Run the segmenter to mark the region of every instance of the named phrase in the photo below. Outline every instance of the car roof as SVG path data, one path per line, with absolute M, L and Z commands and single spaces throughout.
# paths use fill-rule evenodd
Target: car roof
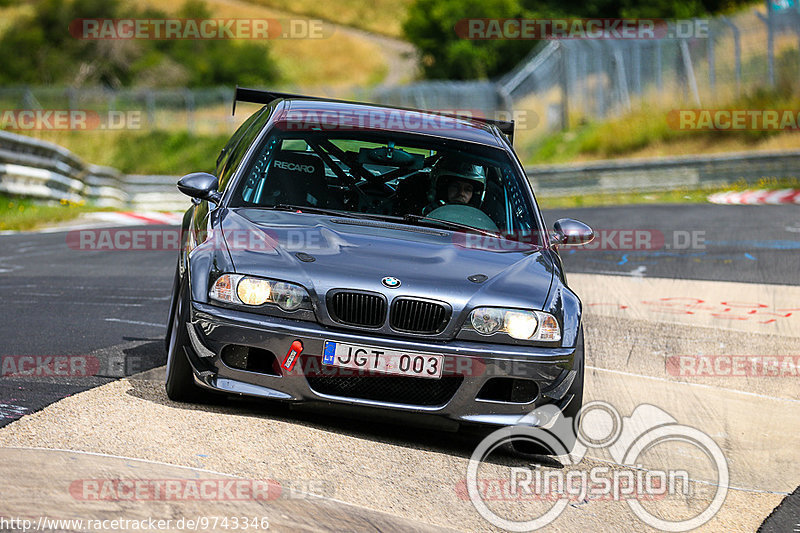
M 499 138 L 500 132 L 495 126 L 474 120 L 419 110 L 413 110 L 373 104 L 330 101 L 307 98 L 282 98 L 283 106 L 279 104 L 275 114 L 274 121 L 296 131 L 318 129 L 328 131 L 342 130 L 349 131 L 393 132 L 432 136 L 439 138 L 473 143 L 502 148 L 503 144 Z

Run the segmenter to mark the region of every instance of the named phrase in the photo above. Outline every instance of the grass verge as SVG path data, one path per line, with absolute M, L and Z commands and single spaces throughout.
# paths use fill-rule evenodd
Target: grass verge
M 331 4 L 314 0 L 245 0 L 249 3 L 260 5 L 303 16 L 322 19 L 339 24 L 356 28 L 375 33 L 397 38 L 403 38 L 402 29 L 402 23 L 405 19 L 412 0 L 372 0 L 368 2 L 361 0 L 337 0 L 335 4 Z
M 10 196 L 0 194 L 0 231 L 14 230 L 19 231 L 31 230 L 43 225 L 61 222 L 73 219 L 86 212 L 111 210 L 107 208 L 99 208 L 89 205 L 63 201 L 59 204 L 49 204 L 30 199 Z
M 766 131 L 744 130 L 682 130 L 670 125 L 667 114 L 677 106 L 661 108 L 650 106 L 607 121 L 581 121 L 577 119 L 571 130 L 543 135 L 523 143 L 519 151 L 521 159 L 530 164 L 554 164 L 568 162 L 622 158 L 669 156 L 743 151 L 794 149 L 800 148 L 800 134 L 795 130 L 772 130 Z M 785 110 L 800 109 L 800 94 L 790 93 L 791 89 L 759 89 L 746 96 L 726 102 L 705 106 L 712 109 L 764 109 Z
M 367 86 L 382 82 L 387 70 L 387 63 L 380 46 L 367 35 L 337 30 L 326 22 L 322 29 L 323 38 L 277 38 L 269 40 L 270 58 L 276 62 L 281 79 L 288 86 L 339 88 L 355 86 Z M 334 3 L 313 1 L 255 0 L 205 0 L 205 4 L 215 18 L 271 19 L 280 21 L 288 27 L 290 19 L 302 19 L 306 17 L 362 28 L 369 27 L 390 28 L 392 17 L 404 15 L 406 6 L 385 1 L 338 0 Z M 144 7 L 149 6 L 172 14 L 179 10 L 183 2 L 166 3 L 160 0 L 124 0 L 128 5 Z M 390 34 L 393 30 L 399 32 L 400 22 L 396 22 L 397 29 L 378 33 Z M 300 29 L 305 27 L 302 22 L 298 22 Z M 383 3 L 385 9 L 379 9 Z
M 723 187 L 717 187 L 698 189 L 692 189 L 684 188 L 667 191 L 602 193 L 567 196 L 556 196 L 550 197 L 537 195 L 537 201 L 541 209 L 572 208 L 650 204 L 705 203 L 709 195 L 719 192 L 736 191 L 755 189 L 777 190 L 789 188 L 800 188 L 800 182 L 796 179 L 783 179 L 781 180 L 765 181 L 757 185 L 749 185 L 745 183 L 739 183 Z
M 192 135 L 185 131 L 166 131 L 162 130 L 140 131 L 53 131 L 38 131 L 35 137 L 63 146 L 77 155 L 86 162 L 115 168 L 126 174 L 151 174 L 182 175 L 197 171 L 213 172 L 217 157 L 231 134 Z

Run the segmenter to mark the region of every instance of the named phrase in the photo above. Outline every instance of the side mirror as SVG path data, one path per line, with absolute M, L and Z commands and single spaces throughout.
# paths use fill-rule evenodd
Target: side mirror
M 554 232 L 553 236 L 554 244 L 559 245 L 581 245 L 586 244 L 593 240 L 594 236 L 594 231 L 588 225 L 573 219 L 565 218 L 557 220 L 554 224 Z
M 208 173 L 202 172 L 197 172 L 183 176 L 177 183 L 177 188 L 184 194 L 198 200 L 205 200 L 217 203 L 222 195 L 217 191 L 218 185 L 218 178 Z

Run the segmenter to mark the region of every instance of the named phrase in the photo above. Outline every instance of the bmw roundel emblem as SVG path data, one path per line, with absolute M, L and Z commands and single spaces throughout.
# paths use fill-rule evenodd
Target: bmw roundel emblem
M 385 277 L 381 280 L 383 285 L 388 288 L 396 288 L 400 286 L 401 285 L 401 281 L 397 278 L 389 276 L 390 277 Z

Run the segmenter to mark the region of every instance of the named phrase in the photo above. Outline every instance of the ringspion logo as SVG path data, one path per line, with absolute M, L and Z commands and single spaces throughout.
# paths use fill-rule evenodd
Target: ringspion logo
M 576 420 L 566 417 L 554 404 L 545 405 L 522 417 L 517 424 L 496 430 L 478 444 L 469 461 L 465 480 L 456 484 L 456 494 L 467 497 L 481 516 L 495 527 L 511 531 L 533 531 L 553 523 L 571 503 L 592 500 L 624 501 L 635 516 L 652 528 L 674 532 L 689 531 L 709 522 L 724 504 L 730 479 L 727 459 L 717 443 L 699 429 L 681 424 L 667 412 L 651 404 L 639 404 L 628 417 L 606 402 L 593 401 L 584 405 Z M 560 460 L 557 469 L 541 465 L 534 468 L 510 467 L 506 479 L 481 475 L 482 468 L 492 463 L 486 459 L 504 446 L 515 442 L 548 450 Z M 674 516 L 664 517 L 655 508 L 645 507 L 642 502 L 669 498 L 682 503 L 691 491 L 690 480 L 698 474 L 683 467 L 684 464 L 697 467 L 711 477 L 707 487 L 713 487 L 713 495 L 705 506 L 691 506 L 676 520 Z M 581 466 L 588 452 L 599 453 L 604 450 L 620 468 Z M 670 458 L 665 465 L 663 460 L 652 467 L 642 468 L 643 459 L 657 446 L 661 457 Z M 499 501 L 525 503 L 518 514 L 511 515 L 506 507 L 491 506 L 486 502 Z M 694 453 L 687 454 L 687 446 L 701 459 L 674 466 L 679 457 L 693 457 Z

